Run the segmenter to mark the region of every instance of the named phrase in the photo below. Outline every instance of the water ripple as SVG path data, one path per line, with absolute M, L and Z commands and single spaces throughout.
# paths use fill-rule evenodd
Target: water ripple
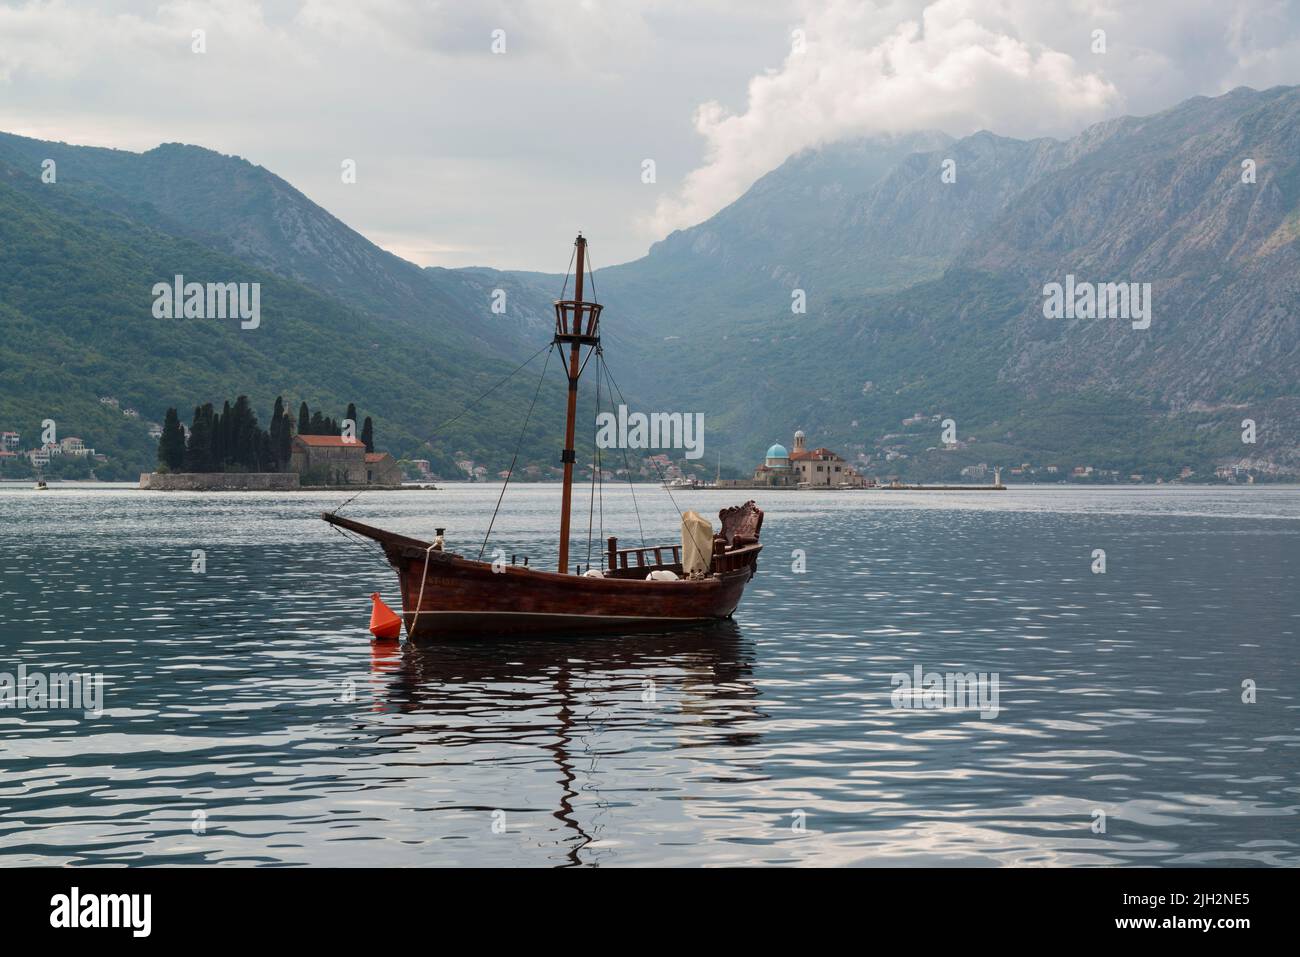
M 372 647 L 365 631 L 370 591 L 394 595 L 394 576 L 374 551 L 337 536 L 314 516 L 344 496 L 158 493 L 64 486 L 42 494 L 0 487 L 0 671 L 102 673 L 103 712 L 0 708 L 0 864 L 423 865 L 813 864 L 824 865 L 1299 865 L 1300 749 L 1297 653 L 1300 492 L 1294 489 L 1043 489 L 966 493 L 765 493 L 764 558 L 734 624 L 673 634 Z M 454 547 L 476 551 L 497 491 L 472 487 L 362 496 L 351 513 L 418 537 L 446 525 Z M 895 707 L 894 674 L 925 671 L 998 674 L 998 712 Z M 529 486 L 512 493 L 498 526 L 500 545 L 541 565 L 554 561 L 555 489 Z M 678 515 L 654 488 L 637 494 L 647 532 L 671 540 Z M 605 532 L 631 537 L 637 522 L 625 490 L 604 498 Z M 681 505 L 714 514 L 725 496 L 702 491 L 677 496 Z M 1090 573 L 1093 549 L 1107 550 L 1107 574 Z M 205 552 L 206 572 L 191 571 L 193 549 Z

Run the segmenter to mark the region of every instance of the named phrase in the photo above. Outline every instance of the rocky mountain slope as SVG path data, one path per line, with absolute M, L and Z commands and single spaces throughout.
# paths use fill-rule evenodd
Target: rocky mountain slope
M 830 144 L 794 156 L 705 223 L 670 235 L 642 259 L 596 272 L 610 368 L 641 409 L 705 412 L 707 460 L 748 469 L 768 444 L 800 428 L 882 477 L 951 478 L 972 463 L 1080 466 L 1170 479 L 1190 467 L 1199 477 L 1226 463 L 1248 463 L 1264 476 L 1300 471 L 1300 308 L 1300 87 L 1196 98 L 1158 115 L 1108 120 L 1066 141 L 1020 141 L 983 132 L 957 140 L 935 132 Z M 420 269 L 374 246 L 269 171 L 195 147 L 168 145 L 141 155 L 0 136 L 1 300 L 5 326 L 0 414 L 48 403 L 52 391 L 87 402 L 110 381 L 155 420 L 164 408 L 262 388 L 375 409 L 401 453 L 419 452 L 430 428 L 546 341 L 561 276 L 488 269 Z M 151 282 L 176 272 L 264 276 L 290 319 L 257 342 L 222 328 L 172 335 L 137 319 Z M 1044 317 L 1044 288 L 1071 275 L 1080 282 L 1151 284 L 1150 328 L 1134 329 L 1128 320 Z M 441 455 L 460 448 L 503 465 L 534 381 L 511 383 L 434 444 Z M 525 462 L 553 465 L 559 386 L 555 381 L 525 442 Z M 58 160 L 58 186 L 39 183 L 40 161 Z M 960 441 L 947 448 L 937 423 L 953 418 Z M 507 315 L 489 313 L 495 289 L 508 292 Z M 1257 420 L 1257 443 L 1241 443 L 1242 419 Z
M 376 246 L 271 172 L 247 161 L 195 146 L 165 144 L 144 153 L 68 145 L 0 134 L 0 157 L 16 169 L 37 170 L 46 158 L 57 162 L 58 185 L 93 204 L 171 235 L 193 240 L 257 268 L 297 281 L 366 313 L 400 323 L 434 328 L 466 351 L 511 357 L 536 339 L 536 310 L 529 310 L 526 296 L 507 321 L 490 313 L 491 290 L 471 272 L 425 270 Z
M 41 182 L 40 165 L 6 139 L 0 150 L 0 428 L 22 432 L 25 447 L 36 443 L 42 421 L 54 418 L 61 436 L 79 435 L 111 458 L 107 473 L 120 476 L 152 466 L 155 446 L 146 424 L 161 421 L 168 405 L 178 407 L 185 422 L 194 405 L 247 393 L 264 420 L 276 395 L 339 415 L 350 401 L 375 420 L 381 446 L 398 454 L 427 456 L 445 476 L 457 477 L 456 450 L 494 470 L 510 461 L 503 432 L 518 435 L 518 410 L 526 406 L 536 385 L 535 372 L 507 383 L 445 429 L 438 427 L 517 366 L 517 356 L 489 344 L 468 342 L 463 327 L 473 317 L 453 304 L 425 305 L 426 316 L 359 308 L 350 296 L 326 294 L 309 278 L 333 267 L 356 279 L 370 265 L 391 260 L 417 283 L 429 282 L 421 270 L 333 230 L 342 247 L 320 242 L 317 250 L 348 248 L 356 257 L 311 255 L 306 244 L 290 257 L 277 234 L 240 247 L 222 240 L 207 211 L 223 204 L 198 177 L 193 196 L 175 185 L 160 191 L 174 198 L 160 206 L 131 200 L 130 173 L 116 181 L 113 164 L 139 161 L 135 155 L 97 157 L 94 177 L 53 143 L 46 152 L 60 156 L 56 183 Z M 243 330 L 236 319 L 156 318 L 152 287 L 179 274 L 188 281 L 260 283 L 261 325 Z M 528 459 L 550 458 L 561 415 L 563 389 L 552 381 L 524 440 Z M 390 289 L 392 306 L 411 293 L 376 271 L 371 284 Z M 303 200 L 293 216 L 329 226 L 328 216 Z M 245 236 L 256 236 L 267 211 L 254 205 Z M 237 203 L 225 208 L 231 233 L 241 221 Z M 456 276 L 461 288 L 475 288 L 476 279 Z M 137 409 L 139 419 L 123 417 L 119 407 Z M 222 161 L 243 176 L 241 160 Z M 101 396 L 117 399 L 117 408 L 100 403 Z
M 767 443 L 801 427 L 842 450 L 870 457 L 872 471 L 924 477 L 949 476 L 973 461 L 1075 463 L 1171 476 L 1192 465 L 1203 476 L 1218 463 L 1251 460 L 1264 471 L 1299 468 L 1297 238 L 1300 228 L 1300 88 L 1280 88 L 1197 99 L 1150 118 L 1123 118 L 1094 126 L 1069 141 L 1017 141 L 982 133 L 912 153 L 859 179 L 840 157 L 873 148 L 869 143 L 833 145 L 795 157 L 710 221 L 673 235 L 644 259 L 598 275 L 612 308 L 633 316 L 649 346 L 632 364 L 632 381 L 649 402 L 711 409 L 715 436 L 728 448 L 743 441 L 753 462 Z M 1146 331 L 1119 320 L 1043 318 L 1044 286 L 1069 275 L 1093 283 L 1151 283 L 1154 319 Z M 956 419 L 964 447 L 944 453 L 937 426 L 910 436 L 901 422 L 921 414 Z M 761 228 L 824 194 L 837 199 L 797 234 Z M 1255 417 L 1261 436 L 1253 446 L 1240 443 L 1241 420 Z M 791 313 L 791 292 L 805 289 L 807 314 Z M 1255 182 L 1241 181 L 1246 159 L 1254 160 Z M 944 160 L 954 160 L 955 182 L 944 182 Z

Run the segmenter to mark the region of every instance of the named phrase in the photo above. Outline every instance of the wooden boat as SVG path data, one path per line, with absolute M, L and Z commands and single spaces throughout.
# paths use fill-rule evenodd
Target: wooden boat
M 656 629 L 730 619 L 756 570 L 763 513 L 752 501 L 720 511 L 721 528 L 714 536 L 706 568 L 688 576 L 684 571 L 682 543 L 619 549 L 617 538 L 607 538 L 604 567 L 579 576 L 568 571 L 578 381 L 584 367 L 584 353 L 599 352 L 600 303 L 583 299 L 586 241 L 580 234 L 576 240 L 575 298 L 555 301 L 556 326 L 553 342 L 565 364 L 568 381 L 566 432 L 561 458 L 563 468 L 558 567 L 555 572 L 472 559 L 443 550 L 440 540 L 430 543 L 326 512 L 321 517 L 332 525 L 378 542 L 398 575 L 404 625 L 409 639 L 466 635 Z

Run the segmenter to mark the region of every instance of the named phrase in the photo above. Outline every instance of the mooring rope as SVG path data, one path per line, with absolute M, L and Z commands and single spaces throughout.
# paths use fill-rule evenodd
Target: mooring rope
M 418 620 L 422 608 L 422 602 L 427 576 L 431 553 L 437 546 L 437 540 L 425 549 L 426 555 L 419 593 L 413 619 L 408 629 L 408 637 L 413 637 Z

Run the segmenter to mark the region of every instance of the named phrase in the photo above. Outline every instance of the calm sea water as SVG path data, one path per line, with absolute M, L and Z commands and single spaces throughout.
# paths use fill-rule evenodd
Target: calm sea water
M 372 646 L 366 631 L 371 590 L 396 603 L 395 577 L 377 552 L 340 536 L 315 517 L 347 496 L 148 493 L 122 487 L 56 487 L 45 493 L 0 486 L 0 671 L 102 673 L 104 711 L 0 709 L 0 864 L 470 865 L 801 864 L 1300 865 L 1300 590 L 1300 489 L 1032 489 L 1001 493 L 763 492 L 765 552 L 733 625 L 673 634 Z M 446 525 L 449 547 L 476 555 L 498 488 L 465 486 L 426 492 L 364 493 L 344 513 L 423 538 Z M 524 485 L 508 492 L 493 541 L 542 565 L 554 561 L 559 489 Z M 896 707 L 894 674 L 928 671 L 997 674 L 997 717 L 957 708 Z M 641 485 L 635 491 L 647 540 L 673 540 L 678 514 L 662 489 Z M 640 543 L 627 487 L 603 496 L 603 532 Z M 675 492 L 678 505 L 712 515 L 745 493 Z M 1105 550 L 1106 573 L 1093 574 L 1094 549 Z M 576 548 L 585 557 L 586 502 Z M 1255 703 L 1243 703 L 1243 682 L 1254 682 Z

